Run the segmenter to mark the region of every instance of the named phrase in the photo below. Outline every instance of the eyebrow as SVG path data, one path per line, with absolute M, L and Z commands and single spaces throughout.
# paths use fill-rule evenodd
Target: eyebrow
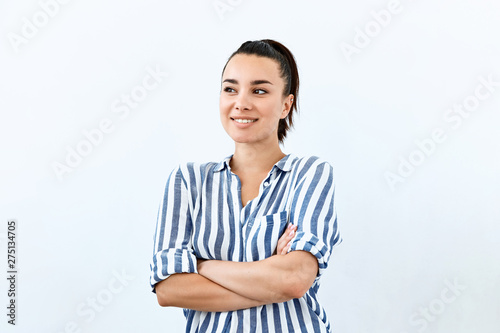
M 268 84 L 273 84 L 269 81 L 265 80 L 255 80 L 250 82 L 251 85 Z M 222 82 L 228 82 L 234 84 L 238 84 L 238 81 L 234 79 L 226 79 Z

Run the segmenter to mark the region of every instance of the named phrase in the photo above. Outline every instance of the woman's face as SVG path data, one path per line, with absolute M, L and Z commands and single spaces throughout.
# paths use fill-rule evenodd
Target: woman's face
M 293 95 L 283 97 L 283 93 L 285 82 L 280 76 L 279 66 L 277 62 L 269 58 L 243 54 L 236 54 L 228 63 L 223 74 L 220 101 L 220 116 L 223 127 L 234 141 L 240 143 L 254 143 L 275 144 L 278 140 L 277 132 L 279 120 L 285 118 L 289 112 Z

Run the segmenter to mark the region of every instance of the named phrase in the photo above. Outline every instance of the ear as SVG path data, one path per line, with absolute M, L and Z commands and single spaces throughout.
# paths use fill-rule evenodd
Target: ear
M 294 96 L 295 95 L 291 94 L 284 99 L 283 106 L 283 110 L 280 118 L 282 119 L 286 118 L 291 109 L 291 108 L 293 104 Z

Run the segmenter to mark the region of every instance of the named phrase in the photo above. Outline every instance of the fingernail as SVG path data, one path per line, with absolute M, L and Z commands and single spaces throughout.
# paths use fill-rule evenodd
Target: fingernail
M 291 232 L 290 230 L 289 236 L 292 236 L 294 233 L 293 229 Z
M 288 229 L 291 229 L 293 226 L 293 224 L 289 224 L 288 227 Z

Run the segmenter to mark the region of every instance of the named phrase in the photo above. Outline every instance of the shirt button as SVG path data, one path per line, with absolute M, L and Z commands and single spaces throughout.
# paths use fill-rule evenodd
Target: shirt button
M 266 188 L 269 184 L 270 183 L 266 181 L 265 183 L 264 181 L 264 186 L 266 186 Z

